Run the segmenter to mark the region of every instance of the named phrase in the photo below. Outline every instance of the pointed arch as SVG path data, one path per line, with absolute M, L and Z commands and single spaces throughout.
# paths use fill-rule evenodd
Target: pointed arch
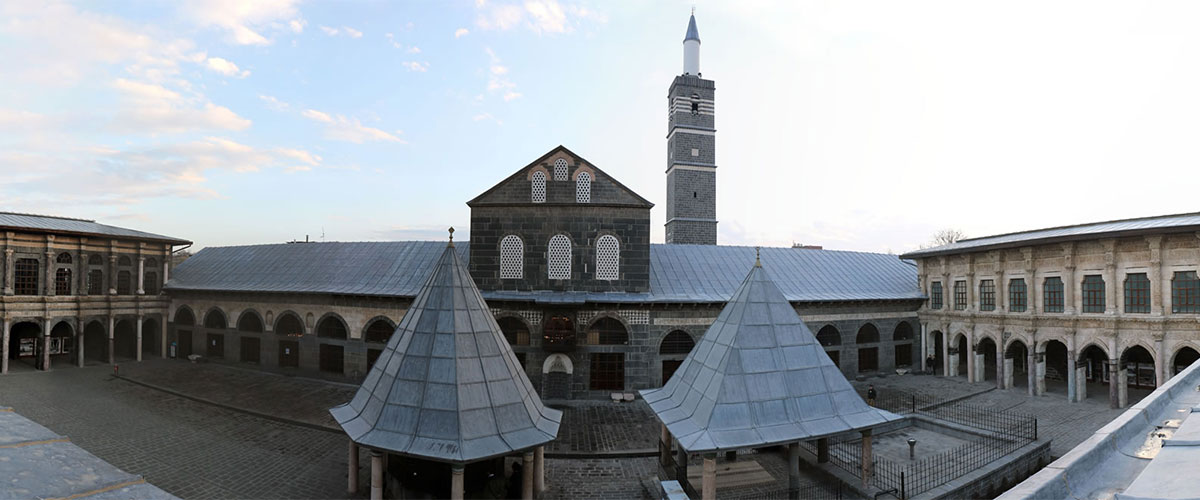
M 686 355 L 694 348 L 695 342 L 687 332 L 680 330 L 674 330 L 667 334 L 659 344 L 659 355 Z
M 264 323 L 258 312 L 253 309 L 245 309 L 239 317 L 237 325 L 237 330 L 241 332 L 256 333 L 262 333 L 264 330 Z
M 176 311 L 172 318 L 172 322 L 179 325 L 185 325 L 190 326 L 195 324 L 195 317 L 190 307 L 186 305 L 181 305 Z
M 226 329 L 228 322 L 225 313 L 217 307 L 212 307 L 206 314 L 204 320 L 204 327 L 214 329 Z
M 304 335 L 305 329 L 302 321 L 299 315 L 293 311 L 287 310 L 278 314 L 276 318 L 273 330 L 275 334 L 285 336 L 294 336 L 298 337 Z
M 841 340 L 840 333 L 836 327 L 830 324 L 825 326 L 820 329 L 817 335 L 817 339 L 820 344 L 825 347 L 837 346 L 841 344 Z
M 364 328 L 362 336 L 364 341 L 370 343 L 379 343 L 386 344 L 396 329 L 396 323 L 386 316 L 376 316 L 367 322 Z
M 316 328 L 317 336 L 323 338 L 331 338 L 344 340 L 348 338 L 348 329 L 345 322 L 340 316 L 333 312 L 329 312 L 322 316 L 320 320 L 316 323 Z

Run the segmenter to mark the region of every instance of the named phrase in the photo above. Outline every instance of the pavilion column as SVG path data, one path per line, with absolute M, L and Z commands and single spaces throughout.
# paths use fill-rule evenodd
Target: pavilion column
M 42 344 L 41 352 L 39 356 L 41 359 L 42 371 L 50 371 L 50 340 L 51 320 L 48 318 L 43 321 Z
M 671 466 L 672 443 L 671 442 L 672 438 L 670 434 L 669 430 L 665 424 L 661 424 L 660 440 L 659 444 L 660 460 L 660 466 L 665 473 L 670 474 L 671 471 L 668 470 Z
M 798 442 L 788 444 L 788 462 L 789 466 L 788 479 L 788 496 L 789 500 L 799 500 L 800 478 L 799 472 L 800 456 L 800 446 Z
M 464 464 L 456 464 L 452 465 L 451 488 L 450 500 L 462 500 L 464 497 Z
M 541 497 L 545 490 L 545 468 L 544 445 L 536 447 L 534 454 L 535 473 L 534 480 L 534 487 L 535 497 Z
M 1118 374 L 1119 364 L 1119 360 L 1115 359 L 1111 359 L 1107 362 L 1109 370 L 1109 386 L 1110 408 L 1115 409 L 1121 408 L 1119 400 L 1119 379 Z
M 681 444 L 678 447 L 675 464 L 676 474 L 676 478 L 682 485 L 688 482 L 687 470 L 688 466 L 688 454 Z
M 376 450 L 371 450 L 371 500 L 382 500 L 384 487 L 384 473 L 382 453 Z
M 9 344 L 10 330 L 9 332 L 10 320 L 5 316 L 0 323 L 2 326 L 3 330 L 0 334 L 0 374 L 6 374 L 8 370 Z
M 141 362 L 142 360 L 143 334 L 143 315 L 137 315 L 136 334 L 136 361 Z
M 108 318 L 108 330 L 107 334 L 108 338 L 108 364 L 113 365 L 115 362 L 115 356 L 114 352 L 115 348 L 115 333 L 114 329 L 115 325 L 115 317 L 110 315 Z
M 872 439 L 872 429 L 862 430 L 862 475 L 863 486 L 869 485 L 873 472 Z
M 817 463 L 828 463 L 830 459 L 829 448 L 829 442 L 828 438 L 819 438 L 817 441 Z
M 702 500 L 716 500 L 716 453 L 706 453 L 703 458 L 702 481 L 702 492 L 701 496 Z
M 356 494 L 358 490 L 359 468 L 359 453 L 358 446 L 353 440 L 349 441 L 348 456 L 348 474 L 347 493 L 352 495 Z
M 533 487 L 534 489 L 534 452 L 530 451 L 523 452 L 523 459 L 522 498 L 525 500 L 532 500 L 534 497 Z

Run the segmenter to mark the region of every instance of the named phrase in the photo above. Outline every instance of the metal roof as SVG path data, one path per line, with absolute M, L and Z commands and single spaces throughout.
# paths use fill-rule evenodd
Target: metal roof
M 173 270 L 167 290 L 189 290 L 342 294 L 411 297 L 417 293 L 445 244 L 440 242 L 395 242 L 305 243 L 205 248 Z M 650 249 L 650 291 L 646 293 L 610 293 L 533 291 L 484 291 L 487 300 L 517 300 L 547 303 L 726 303 L 742 279 L 745 267 L 754 261 L 755 247 L 735 246 L 653 244 Z M 785 248 L 761 248 L 763 262 L 771 266 L 779 287 L 790 301 L 914 300 L 924 298 L 917 286 L 915 266 L 892 255 L 857 252 Z M 456 247 L 461 258 L 468 258 L 468 245 L 462 242 Z
M 693 13 L 690 17 L 688 26 L 684 41 L 693 40 L 700 41 L 697 28 L 695 18 Z
M 910 259 L 941 255 L 1047 243 L 1057 241 L 1070 241 L 1103 237 L 1115 237 L 1168 232 L 1176 232 L 1200 230 L 1200 213 L 1189 213 L 1090 223 L 1042 229 L 960 240 L 951 244 L 910 252 L 900 257 Z
M 823 349 L 761 265 L 755 265 L 718 317 L 664 387 L 640 391 L 646 401 L 687 452 L 701 452 L 767 446 L 817 438 L 868 428 L 899 419 L 898 415 L 870 407 L 862 400 Z
M 91 236 L 98 236 L 146 240 L 152 240 L 179 245 L 192 243 L 186 240 L 129 229 L 100 224 L 90 220 L 68 218 L 7 212 L 0 212 L 0 229 L 9 230 L 30 230 Z
M 499 327 L 454 248 L 445 245 L 433 271 L 352 400 L 329 411 L 353 441 L 365 446 L 426 459 L 457 463 L 472 462 L 538 446 L 557 438 L 562 412 L 544 407 Z

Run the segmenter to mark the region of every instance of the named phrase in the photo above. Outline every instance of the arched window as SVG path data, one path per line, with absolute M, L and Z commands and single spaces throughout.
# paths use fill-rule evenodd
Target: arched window
M 500 241 L 500 279 L 519 279 L 523 278 L 523 242 L 520 237 L 513 235 L 507 235 Z
M 913 338 L 913 331 L 908 322 L 900 322 L 896 327 L 893 333 L 893 341 L 911 341 Z
M 224 314 L 217 309 L 213 309 L 208 312 L 205 317 L 204 324 L 205 328 L 219 329 L 223 329 L 227 328 L 227 323 Z
M 825 347 L 840 345 L 841 340 L 839 331 L 832 325 L 827 325 L 820 329 L 817 335 L 817 339 L 820 344 Z
M 600 280 L 617 280 L 619 276 L 619 258 L 620 252 L 618 240 L 614 236 L 608 235 L 600 237 L 597 241 L 596 266 L 596 278 Z
M 56 295 L 71 295 L 71 281 L 72 271 L 68 268 L 61 268 L 56 271 L 55 278 L 55 291 Z
M 59 253 L 55 261 L 60 264 L 68 264 L 72 263 L 72 257 L 68 252 Z
M 879 343 L 879 334 L 877 329 L 872 323 L 867 323 L 862 326 L 857 333 L 856 342 L 858 344 L 862 344 Z
M 548 246 L 548 275 L 549 279 L 571 279 L 571 243 L 569 239 L 566 235 L 559 234 L 552 237 Z
M 103 286 L 103 271 L 100 269 L 92 269 L 87 276 L 87 289 L 89 295 L 101 295 L 104 293 Z
M 553 167 L 554 181 L 568 181 L 567 162 L 565 159 L 560 158 L 555 161 Z
M 327 316 L 321 320 L 317 327 L 317 331 L 318 337 L 341 339 L 347 339 L 347 330 L 343 322 L 334 316 Z
M 364 334 L 364 341 L 371 343 L 387 343 L 395 329 L 387 320 L 381 319 L 377 319 L 370 324 Z
M 173 322 L 179 325 L 185 325 L 189 326 L 195 323 L 194 317 L 190 309 L 184 308 L 179 308 L 175 314 Z
M 132 261 L 131 260 L 128 256 L 120 256 L 118 261 L 118 265 L 124 267 L 132 266 L 131 265 Z
M 289 313 L 290 314 L 281 314 L 278 319 L 274 330 L 276 334 L 290 336 L 302 336 L 304 332 L 303 326 L 299 317 Z
M 123 270 L 118 272 L 117 287 L 117 291 L 118 295 L 129 295 L 132 293 L 131 280 L 131 271 Z
M 544 203 L 546 200 L 546 176 L 544 172 L 540 171 L 536 171 L 532 174 L 531 185 L 531 198 L 533 203 Z
M 263 324 L 258 315 L 247 310 L 240 315 L 237 325 L 237 330 L 242 332 L 257 333 L 263 332 Z
M 679 330 L 675 330 L 666 335 L 660 345 L 659 355 L 689 354 L 695 344 L 690 335 L 683 331 Z
M 159 292 L 157 272 L 151 271 L 145 271 L 143 278 L 143 290 L 146 295 L 157 295 Z
M 619 321 L 610 317 L 602 317 L 594 322 L 588 329 L 588 345 L 624 345 L 628 344 L 628 334 L 623 324 Z
M 96 254 L 91 254 L 88 259 L 88 265 L 95 266 L 103 265 L 103 260 L 100 255 Z
M 520 319 L 513 317 L 503 317 L 497 322 L 509 344 L 513 346 L 526 346 L 530 344 L 530 334 L 529 329 Z
M 580 172 L 576 178 L 576 199 L 577 203 L 590 203 L 591 175 L 587 172 Z

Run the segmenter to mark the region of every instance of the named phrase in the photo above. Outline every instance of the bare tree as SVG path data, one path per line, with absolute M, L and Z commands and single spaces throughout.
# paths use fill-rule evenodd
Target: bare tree
M 921 248 L 931 248 L 954 243 L 962 239 L 966 238 L 965 232 L 959 229 L 952 228 L 948 228 L 936 232 L 928 243 L 924 244 Z

